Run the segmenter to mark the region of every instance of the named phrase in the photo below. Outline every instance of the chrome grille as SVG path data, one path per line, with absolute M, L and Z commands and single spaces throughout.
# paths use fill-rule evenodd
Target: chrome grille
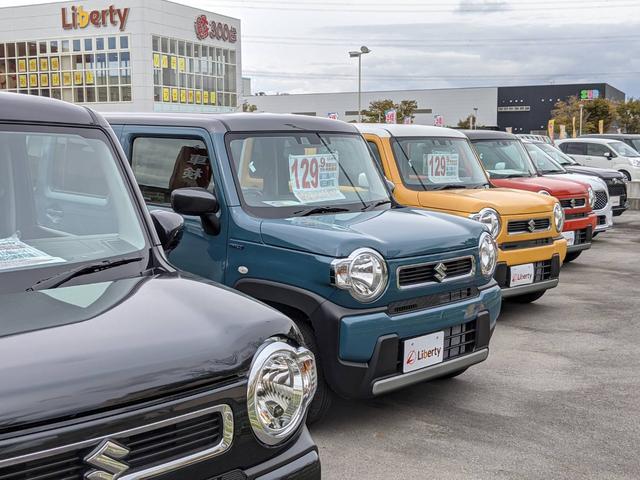
M 596 199 L 594 207 L 594 210 L 600 210 L 605 208 L 608 202 L 608 196 L 606 191 L 596 191 L 595 194 Z
M 533 233 L 542 231 L 546 231 L 550 229 L 550 218 L 538 218 L 536 219 L 514 220 L 508 222 L 508 226 L 507 228 L 508 234 Z
M 567 199 L 561 199 L 560 202 L 562 207 L 566 209 L 577 208 L 584 207 L 586 204 L 586 199 L 584 198 L 571 198 Z
M 404 288 L 431 283 L 439 283 L 454 280 L 473 275 L 475 271 L 474 257 L 468 256 L 459 258 L 423 264 L 411 265 L 398 267 L 397 271 L 398 283 L 398 288 Z

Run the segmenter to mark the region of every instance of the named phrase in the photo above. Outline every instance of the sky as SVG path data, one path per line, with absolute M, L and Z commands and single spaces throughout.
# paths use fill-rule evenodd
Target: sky
M 362 57 L 363 90 L 383 90 L 592 82 L 606 82 L 624 91 L 628 97 L 640 97 L 640 0 L 281 0 L 176 0 L 181 3 L 242 19 L 243 75 L 252 78 L 254 92 L 279 93 L 299 93 L 353 91 L 357 89 L 357 60 L 349 58 L 348 52 L 366 44 L 372 52 Z M 0 0 L 2 6 L 46 2 L 39 0 Z

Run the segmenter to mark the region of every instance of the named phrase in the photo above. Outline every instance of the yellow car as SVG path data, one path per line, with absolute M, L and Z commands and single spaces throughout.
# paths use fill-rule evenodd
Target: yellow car
M 494 277 L 502 289 L 503 298 L 510 298 L 523 303 L 535 301 L 558 284 L 560 267 L 566 255 L 567 243 L 561 234 L 564 221 L 563 209 L 555 198 L 547 195 L 492 186 L 473 148 L 464 134 L 453 129 L 414 125 L 359 124 L 358 128 L 368 142 L 374 157 L 387 177 L 394 185 L 394 195 L 399 203 L 471 218 L 486 224 L 499 247 L 498 264 Z

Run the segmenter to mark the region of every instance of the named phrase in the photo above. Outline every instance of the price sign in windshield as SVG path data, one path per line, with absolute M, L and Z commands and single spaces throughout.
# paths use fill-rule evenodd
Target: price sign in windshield
M 459 182 L 459 154 L 425 154 L 425 164 L 426 174 L 429 180 L 434 183 L 438 183 Z
M 312 155 L 289 155 L 289 169 L 291 186 L 293 193 L 300 202 L 305 203 L 311 203 L 334 200 L 341 200 L 345 198 L 339 188 L 339 167 L 337 154 L 316 154 Z

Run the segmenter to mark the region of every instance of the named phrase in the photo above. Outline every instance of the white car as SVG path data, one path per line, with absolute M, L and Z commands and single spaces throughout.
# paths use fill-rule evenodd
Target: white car
M 636 181 L 640 180 L 640 153 L 627 144 L 619 140 L 603 138 L 594 138 L 580 137 L 582 138 L 557 140 L 556 144 L 561 150 L 581 164 L 589 167 L 610 168 L 618 170 L 625 175 L 628 181 L 632 180 Z
M 597 217 L 597 223 L 594 233 L 599 233 L 605 231 L 613 226 L 613 207 L 609 197 L 607 184 L 601 179 L 594 176 L 568 172 L 565 168 L 558 163 L 540 147 L 535 143 L 523 139 L 526 148 L 533 161 L 536 168 L 541 175 L 554 177 L 566 180 L 574 180 L 591 186 L 595 195 L 595 202 L 593 210 Z

